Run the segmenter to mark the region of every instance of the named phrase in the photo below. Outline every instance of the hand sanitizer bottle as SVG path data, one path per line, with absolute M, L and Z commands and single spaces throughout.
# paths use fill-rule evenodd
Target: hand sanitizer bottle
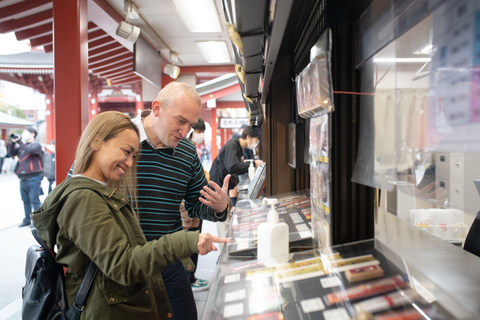
M 250 165 L 248 169 L 248 176 L 250 180 L 251 181 L 252 181 L 254 176 L 255 172 L 254 160 L 248 160 L 250 161 Z
M 272 198 L 265 198 L 264 203 L 272 206 L 268 214 L 268 222 L 259 224 L 257 232 L 258 243 L 257 246 L 257 258 L 260 260 L 264 260 L 265 265 L 273 265 L 279 263 L 285 263 L 288 261 L 289 247 L 289 234 L 288 225 L 283 222 L 279 222 L 279 215 L 275 208 L 275 204 L 278 204 L 278 199 Z

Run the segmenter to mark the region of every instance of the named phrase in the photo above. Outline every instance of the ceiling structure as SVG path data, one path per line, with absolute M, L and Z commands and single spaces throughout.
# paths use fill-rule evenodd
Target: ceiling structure
M 225 18 L 220 0 L 212 0 L 222 29 L 217 32 L 191 32 L 181 18 L 173 0 L 132 0 L 139 13 L 138 17 L 131 18 L 129 22 L 141 28 L 141 35 L 161 56 L 165 63 L 174 63 L 181 68 L 181 74 L 194 74 L 197 78 L 197 83 L 207 81 L 235 71 L 232 47 L 225 26 Z M 125 21 L 124 0 L 88 0 L 88 66 L 90 74 L 100 81 L 108 80 L 113 86 L 118 86 L 140 82 L 142 78 L 133 72 L 133 44 L 115 34 L 120 21 Z M 29 40 L 35 51 L 44 51 L 47 57 L 39 58 L 38 52 L 25 58 L 23 69 L 38 61 L 36 74 L 46 75 L 37 79 L 49 79 L 53 65 L 53 0 L 0 0 L 0 34 L 14 32 L 17 40 Z M 229 53 L 229 61 L 221 63 L 209 63 L 200 50 L 198 43 L 206 41 L 225 42 Z M 5 64 L 5 59 L 0 56 L 0 79 L 14 82 L 18 77 L 13 64 Z M 233 91 L 238 91 L 238 95 L 234 95 L 233 100 L 242 100 L 237 79 L 236 88 L 225 91 L 230 97 Z M 178 58 L 172 62 L 172 51 Z M 4 71 L 5 66 L 10 66 L 10 70 Z

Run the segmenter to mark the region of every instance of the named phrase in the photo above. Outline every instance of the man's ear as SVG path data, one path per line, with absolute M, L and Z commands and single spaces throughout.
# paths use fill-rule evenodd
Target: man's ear
M 152 103 L 152 113 L 156 116 L 154 117 L 159 117 L 159 113 L 161 108 L 160 102 L 158 100 L 154 100 Z
M 91 148 L 95 151 L 98 151 L 103 140 L 97 135 L 95 135 L 95 136 L 92 140 L 90 144 Z

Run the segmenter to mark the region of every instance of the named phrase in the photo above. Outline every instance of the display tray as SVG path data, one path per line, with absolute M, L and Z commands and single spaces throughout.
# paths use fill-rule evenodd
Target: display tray
M 454 318 L 435 302 L 429 301 L 412 288 L 407 271 L 398 266 L 377 249 L 376 240 L 370 240 L 336 247 L 329 252 L 321 252 L 317 250 L 302 251 L 291 255 L 290 262 L 267 267 L 262 261 L 256 260 L 246 262 L 230 261 L 219 265 L 207 303 L 203 319 L 257 320 L 262 319 L 318 319 L 325 320 L 376 319 L 380 320 L 393 319 L 430 319 L 445 320 Z
M 229 236 L 234 240 L 226 246 L 228 256 L 240 258 L 256 258 L 257 254 L 257 233 L 258 225 L 267 221 L 268 207 L 262 205 L 261 201 L 242 200 L 238 202 L 234 212 L 229 232 Z M 279 214 L 279 219 L 287 224 L 289 228 L 289 248 L 290 252 L 313 249 L 313 244 L 310 220 L 311 215 L 310 200 L 308 194 L 295 194 L 294 196 L 284 197 L 279 197 L 279 203 L 276 207 Z

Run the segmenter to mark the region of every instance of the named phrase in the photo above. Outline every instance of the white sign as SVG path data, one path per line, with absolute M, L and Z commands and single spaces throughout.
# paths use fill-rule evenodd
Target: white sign
M 220 118 L 220 123 L 219 127 L 222 129 L 241 128 L 242 124 L 249 125 L 249 119 L 247 118 Z

